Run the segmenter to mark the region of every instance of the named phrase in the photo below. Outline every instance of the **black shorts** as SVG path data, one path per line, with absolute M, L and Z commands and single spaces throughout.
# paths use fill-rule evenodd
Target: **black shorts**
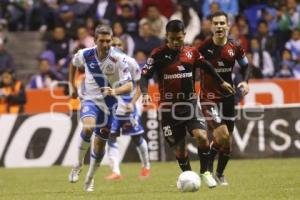
M 201 103 L 202 111 L 209 128 L 213 130 L 221 125 L 225 124 L 227 127 L 230 133 L 232 133 L 234 128 L 235 114 L 235 106 L 234 97 L 232 96 L 233 97 L 229 97 L 219 100 L 221 101 L 216 102 L 209 100 L 205 100 L 201 99 Z
M 159 113 L 161 117 L 161 122 L 162 132 L 164 135 L 165 139 L 167 142 L 171 147 L 175 145 L 185 137 L 187 132 L 192 135 L 192 130 L 197 129 L 207 130 L 206 122 L 200 109 L 196 102 L 192 102 L 188 104 L 190 105 L 179 106 L 173 105 L 171 111 L 165 111 L 167 110 L 162 111 L 162 108 L 159 112 Z

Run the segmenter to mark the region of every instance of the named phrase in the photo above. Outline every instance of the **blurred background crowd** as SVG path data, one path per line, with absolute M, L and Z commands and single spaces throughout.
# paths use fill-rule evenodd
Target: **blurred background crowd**
M 252 79 L 281 78 L 300 78 L 300 3 L 296 0 L 156 0 L 0 0 L 0 79 L 4 80 L 4 76 L 10 73 L 13 81 L 17 72 L 23 84 L 21 88 L 46 88 L 56 81 L 67 80 L 68 67 L 72 55 L 79 49 L 94 46 L 93 34 L 94 28 L 99 24 L 103 23 L 110 24 L 115 36 L 119 36 L 125 45 L 125 52 L 136 59 L 141 67 L 145 64 L 147 57 L 153 48 L 157 47 L 164 43 L 165 25 L 169 19 L 180 19 L 186 24 L 186 45 L 199 46 L 203 41 L 211 36 L 209 15 L 217 11 L 222 10 L 228 14 L 231 27 L 229 36 L 239 41 L 246 51 L 250 63 L 253 67 Z M 28 62 L 31 58 L 35 62 Z M 6 84 L 2 81 L 2 86 Z

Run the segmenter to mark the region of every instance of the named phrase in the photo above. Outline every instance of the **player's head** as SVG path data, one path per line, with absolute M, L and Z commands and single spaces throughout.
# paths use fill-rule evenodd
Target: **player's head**
M 211 27 L 213 34 L 214 37 L 222 38 L 227 37 L 229 29 L 228 18 L 227 14 L 226 13 L 222 11 L 218 11 L 210 16 L 211 23 Z
M 179 20 L 172 20 L 168 22 L 166 26 L 166 38 L 168 47 L 174 50 L 177 50 L 181 48 L 184 44 L 185 33 L 184 29 L 185 29 L 183 22 Z
M 111 28 L 107 25 L 98 25 L 95 30 L 95 43 L 100 50 L 107 50 L 109 49 L 111 45 L 112 37 L 113 33 Z
M 112 40 L 111 46 L 121 49 L 123 52 L 125 49 L 124 44 L 122 40 L 118 37 L 113 37 Z

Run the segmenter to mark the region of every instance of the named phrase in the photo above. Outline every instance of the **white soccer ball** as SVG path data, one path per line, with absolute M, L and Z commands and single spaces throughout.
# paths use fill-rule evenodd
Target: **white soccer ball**
M 185 171 L 180 174 L 177 181 L 177 188 L 182 192 L 194 192 L 199 190 L 201 183 L 200 178 L 197 173 L 196 173 L 192 171 Z

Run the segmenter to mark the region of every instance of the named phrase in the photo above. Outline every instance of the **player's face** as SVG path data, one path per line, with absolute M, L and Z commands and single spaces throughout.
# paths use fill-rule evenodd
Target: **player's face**
M 177 50 L 181 49 L 184 44 L 184 41 L 185 33 L 182 31 L 178 32 L 167 32 L 166 38 L 168 43 L 167 44 L 170 49 Z
M 212 22 L 212 30 L 214 37 L 222 38 L 227 37 L 229 28 L 228 23 L 225 16 L 215 16 L 217 17 L 213 17 Z
M 104 51 L 110 50 L 109 49 L 111 45 L 112 40 L 112 36 L 109 34 L 99 34 L 96 39 L 95 42 L 99 50 Z

